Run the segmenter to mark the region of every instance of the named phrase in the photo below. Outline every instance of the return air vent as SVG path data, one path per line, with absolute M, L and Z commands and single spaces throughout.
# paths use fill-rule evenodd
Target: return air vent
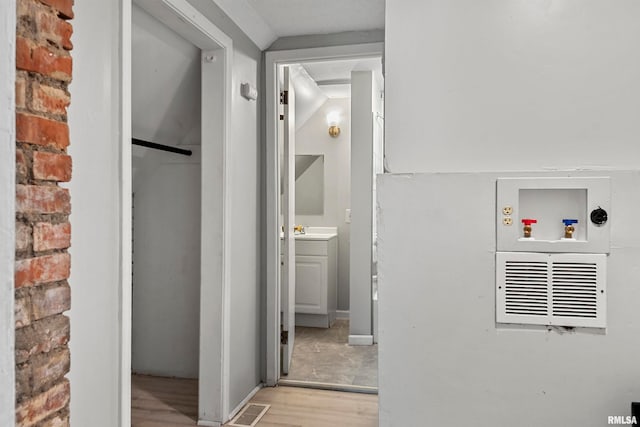
M 498 252 L 496 259 L 496 275 L 497 323 L 551 325 L 573 327 L 606 327 L 606 254 L 559 254 Z
M 257 424 L 269 409 L 271 405 L 258 403 L 249 403 L 227 424 L 224 425 L 231 427 L 253 427 L 257 425 Z

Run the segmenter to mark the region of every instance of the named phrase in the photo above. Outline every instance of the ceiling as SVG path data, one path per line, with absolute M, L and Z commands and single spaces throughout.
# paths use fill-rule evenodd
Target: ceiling
M 279 37 L 312 34 L 325 34 L 346 31 L 368 30 L 384 28 L 384 0 L 247 0 L 250 5 L 258 12 Z
M 340 60 L 326 61 L 307 62 L 301 64 L 310 76 L 318 85 L 321 91 L 329 98 L 341 98 L 350 97 L 350 86 L 351 72 L 355 71 L 372 70 L 376 79 L 380 87 L 383 88 L 382 69 L 381 58 L 342 59 Z
M 214 0 L 217 5 L 252 39 L 260 49 L 264 50 L 279 37 L 318 34 L 326 34 L 350 31 L 359 31 L 379 29 L 384 29 L 384 20 L 385 0 Z

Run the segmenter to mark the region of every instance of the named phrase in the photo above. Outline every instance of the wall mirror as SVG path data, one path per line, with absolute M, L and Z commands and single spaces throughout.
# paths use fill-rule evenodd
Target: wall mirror
M 322 215 L 324 212 L 324 155 L 295 155 L 295 211 L 296 215 Z

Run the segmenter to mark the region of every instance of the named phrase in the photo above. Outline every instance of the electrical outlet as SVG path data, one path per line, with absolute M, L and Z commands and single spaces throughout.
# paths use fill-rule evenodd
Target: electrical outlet
M 502 211 L 504 215 L 511 215 L 513 211 L 512 207 L 510 206 L 507 206 L 503 207 Z
M 512 224 L 513 222 L 511 217 L 508 216 L 503 218 L 503 224 L 507 226 L 513 225 Z

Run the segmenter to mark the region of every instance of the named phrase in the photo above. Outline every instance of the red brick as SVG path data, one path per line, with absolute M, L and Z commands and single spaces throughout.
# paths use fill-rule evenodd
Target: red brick
M 71 210 L 70 198 L 68 190 L 57 186 L 17 185 L 16 185 L 16 212 L 21 213 L 27 213 L 52 214 L 56 213 L 69 214 Z
M 70 362 L 69 348 L 60 348 L 48 353 L 37 356 L 30 361 L 32 376 L 32 387 L 35 392 L 47 386 L 56 382 L 69 372 Z
M 66 223 L 57 224 L 45 223 L 38 223 L 34 225 L 33 234 L 33 239 L 34 251 L 44 251 L 54 249 L 64 249 L 70 247 L 71 227 L 70 223 L 66 222 Z
M 31 310 L 34 321 L 57 314 L 59 314 L 70 309 L 70 290 L 69 286 L 54 286 L 52 287 L 41 288 L 35 290 L 31 297 L 32 306 Z
M 73 46 L 70 39 L 73 31 L 71 24 L 58 17 L 58 16 L 45 9 L 39 9 L 36 13 L 36 23 L 38 34 L 38 36 L 66 50 L 71 50 Z
M 64 379 L 59 383 L 48 390 L 21 403 L 16 410 L 16 426 L 23 427 L 29 427 L 34 425 L 59 411 L 68 405 L 70 397 L 70 386 L 68 380 Z
M 26 80 L 21 76 L 17 76 L 15 84 L 15 101 L 17 109 L 26 109 L 26 85 L 27 87 Z
M 27 159 L 23 151 L 19 149 L 16 149 L 16 182 L 18 183 L 25 182 L 28 177 L 28 170 Z
M 70 82 L 72 77 L 72 60 L 70 55 L 65 50 L 55 50 L 45 46 L 37 45 L 34 41 L 21 37 L 16 37 L 16 69 L 21 70 L 35 72 L 66 82 Z
M 31 324 L 31 302 L 29 296 L 26 295 L 15 299 L 14 311 L 15 315 L 15 328 L 21 328 L 27 326 Z
M 57 10 L 62 17 L 66 19 L 72 19 L 74 16 L 72 8 L 74 3 L 74 0 L 40 0 L 41 3 L 48 5 L 52 7 Z
M 70 255 L 67 253 L 57 253 L 55 254 L 21 260 L 16 261 L 15 270 L 15 284 L 16 288 L 41 284 L 64 280 L 68 278 L 70 273 Z
M 65 154 L 61 154 L 36 151 L 33 154 L 33 175 L 34 179 L 63 182 L 68 182 L 71 178 L 72 164 L 71 157 Z
M 32 242 L 32 232 L 31 227 L 21 222 L 17 222 L 16 225 L 16 248 L 15 248 L 17 252 L 22 252 L 28 249 Z
M 67 124 L 62 122 L 51 120 L 36 116 L 19 113 L 16 116 L 16 138 L 18 142 L 22 142 L 45 146 L 50 146 L 61 150 L 66 148 L 69 144 L 69 129 Z
M 34 356 L 43 353 L 47 353 L 55 349 L 65 346 L 69 340 L 69 318 L 63 315 L 57 315 L 34 322 L 30 325 L 16 330 L 15 335 L 15 356 L 16 364 L 24 363 Z
M 32 97 L 31 106 L 33 110 L 45 113 L 58 114 L 66 114 L 66 109 L 70 102 L 70 97 L 68 93 L 61 89 L 39 84 L 38 82 L 34 82 L 32 92 Z

